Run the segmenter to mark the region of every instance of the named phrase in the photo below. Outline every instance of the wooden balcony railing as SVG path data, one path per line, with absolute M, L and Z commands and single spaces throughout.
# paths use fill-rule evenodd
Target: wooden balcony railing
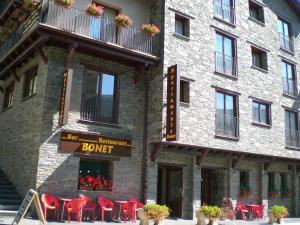
M 99 41 L 106 42 L 124 47 L 133 50 L 153 55 L 157 55 L 156 54 L 154 46 L 154 42 L 159 37 L 154 37 L 146 34 L 142 32 L 140 28 L 133 27 L 131 26 L 127 28 L 120 28 L 114 20 L 101 16 L 100 18 L 96 17 L 87 15 L 85 11 L 73 7 L 69 8 L 65 8 L 58 6 L 53 2 L 49 1 L 48 11 L 43 21 L 44 24 L 70 32 L 77 34 L 86 36 L 92 39 Z
M 285 130 L 286 142 L 286 146 L 289 147 L 296 148 L 300 148 L 300 132 L 297 130 L 287 129 Z
M 238 138 L 239 136 L 239 118 L 222 114 L 216 114 L 216 135 L 219 136 L 227 137 L 232 138 Z
M 285 35 L 279 32 L 280 46 L 281 48 L 290 52 L 294 52 L 294 43 L 293 38 Z
M 97 122 L 110 123 L 114 123 L 116 122 L 115 117 L 114 110 L 115 112 L 115 107 L 114 103 L 113 98 L 95 95 L 95 96 L 84 97 L 82 101 L 81 108 L 81 120 L 88 121 Z
M 214 0 L 214 13 L 215 17 L 220 19 L 226 22 L 233 24 L 235 24 L 235 8 L 230 5 L 223 3 L 223 1 L 219 0 Z
M 295 97 L 296 97 L 298 93 L 297 86 L 297 82 L 293 79 L 291 79 L 283 78 L 283 93 L 287 95 L 289 95 Z
M 236 77 L 236 58 L 229 56 L 219 52 L 215 52 L 215 70 L 216 72 L 224 74 L 229 76 Z

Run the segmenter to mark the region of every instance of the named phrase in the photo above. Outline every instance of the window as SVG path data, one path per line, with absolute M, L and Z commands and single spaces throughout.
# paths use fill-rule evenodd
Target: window
M 239 122 L 237 105 L 237 96 L 220 92 L 218 91 L 216 95 L 216 135 L 234 138 L 237 138 L 239 133 Z
M 112 163 L 108 161 L 97 161 L 84 159 L 80 159 L 79 173 L 78 184 L 78 188 L 79 190 L 100 191 L 112 191 L 113 186 L 112 167 Z
M 240 171 L 240 193 L 245 194 L 250 192 L 250 176 L 249 171 Z
M 256 3 L 250 0 L 249 3 L 249 5 L 250 17 L 262 23 L 264 23 L 264 11 L 263 7 Z
M 294 50 L 294 44 L 292 36 L 292 31 L 290 23 L 280 18 L 278 20 L 278 28 L 280 43 L 280 48 L 281 48 L 288 51 L 293 52 Z
M 4 95 L 4 99 L 3 108 L 4 110 L 9 108 L 12 107 L 13 101 L 13 96 L 14 86 L 14 82 L 10 84 L 5 90 Z
M 286 133 L 286 145 L 289 147 L 294 147 L 298 148 L 300 147 L 299 142 L 298 122 L 298 113 L 288 110 L 286 110 L 285 113 L 285 125 Z
M 189 19 L 186 18 L 177 14 L 175 14 L 175 33 L 183 36 L 189 37 Z
M 190 86 L 189 82 L 184 80 L 180 80 L 180 102 L 187 103 L 191 102 L 190 101 Z
M 235 13 L 234 4 L 234 0 L 214 0 L 214 13 L 215 17 L 229 23 L 234 24 L 235 22 Z
M 215 71 L 219 73 L 231 76 L 236 76 L 236 71 L 235 50 L 235 43 L 234 39 L 231 38 L 223 35 L 219 33 L 216 33 L 216 44 L 215 49 L 216 47 L 215 58 Z
M 253 101 L 252 105 L 253 109 L 253 120 L 256 124 L 257 123 L 265 125 L 271 125 L 271 121 L 270 106 L 269 104 L 263 103 L 257 101 Z
M 260 49 L 253 47 L 252 48 L 252 66 L 257 67 L 255 68 L 260 68 L 264 70 L 268 70 L 267 56 L 267 52 L 264 51 Z
M 274 197 L 277 195 L 278 190 L 276 189 L 275 178 L 275 174 L 273 173 L 269 173 L 268 176 L 268 193 L 269 197 L 273 198 Z
M 289 197 L 288 195 L 290 194 L 288 183 L 288 174 L 286 173 L 281 173 L 280 176 L 281 180 L 280 178 L 281 183 L 280 188 L 280 192 L 283 198 L 284 197 Z
M 117 102 L 118 84 L 118 80 L 116 75 L 88 70 L 85 79 L 85 87 L 83 92 L 81 114 L 81 119 L 87 121 L 99 122 L 108 123 L 117 123 Z
M 30 96 L 36 93 L 36 81 L 38 69 L 36 66 L 35 68 L 31 69 L 25 73 L 23 89 L 23 98 L 29 97 Z
M 287 95 L 289 95 L 295 97 L 297 96 L 297 86 L 295 72 L 295 66 L 291 64 L 284 61 L 283 60 L 282 64 L 283 86 L 283 93 Z

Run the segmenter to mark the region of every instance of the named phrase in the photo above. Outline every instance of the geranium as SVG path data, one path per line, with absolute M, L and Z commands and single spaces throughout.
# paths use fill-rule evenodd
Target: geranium
M 126 28 L 133 24 L 133 20 L 129 17 L 123 14 L 118 14 L 116 17 L 116 23 L 120 26 Z
M 99 175 L 99 176 L 96 177 L 95 182 L 95 187 L 99 189 L 109 190 L 110 191 L 112 190 L 113 182 L 111 179 L 109 180 L 105 178 L 104 177 Z
M 55 3 L 60 6 L 68 8 L 72 6 L 74 4 L 74 0 L 55 0 Z
M 26 11 L 31 12 L 38 6 L 39 2 L 35 0 L 24 0 L 23 6 L 22 6 Z
M 98 17 L 102 15 L 104 11 L 104 7 L 100 5 L 97 5 L 94 3 L 90 4 L 87 7 L 86 12 L 88 15 Z
M 142 31 L 147 34 L 153 36 L 159 33 L 160 33 L 160 28 L 156 26 L 153 24 L 143 24 L 142 27 Z

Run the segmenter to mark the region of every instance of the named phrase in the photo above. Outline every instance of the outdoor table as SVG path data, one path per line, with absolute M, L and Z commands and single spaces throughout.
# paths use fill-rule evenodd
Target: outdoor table
M 257 207 L 259 205 L 255 204 L 245 204 L 245 206 L 249 208 L 249 219 L 252 220 L 253 220 L 253 213 L 254 215 L 253 211 L 254 207 Z
M 121 219 L 121 211 L 122 205 L 128 202 L 129 201 L 123 200 L 118 200 L 114 202 L 117 204 L 119 204 L 119 210 L 118 217 L 118 221 L 122 220 Z
M 63 221 L 64 211 L 65 203 L 68 202 L 69 202 L 73 199 L 67 198 L 59 198 L 59 200 L 63 201 L 63 204 L 61 217 L 61 221 Z

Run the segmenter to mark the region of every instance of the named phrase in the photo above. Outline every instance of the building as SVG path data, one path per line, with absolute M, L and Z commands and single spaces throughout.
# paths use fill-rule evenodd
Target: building
M 297 78 L 300 44 L 300 4 L 295 0 L 243 0 L 179 1 L 175 0 L 123 1 L 104 0 L 99 2 L 104 6 L 104 15 L 98 18 L 85 15 L 85 8 L 88 1 L 78 1 L 70 8 L 64 8 L 51 1 L 42 1 L 21 26 L 2 43 L 0 50 L 1 82 L 3 105 L 0 117 L 0 166 L 22 196 L 31 187 L 42 193 L 52 193 L 58 196 L 74 196 L 83 191 L 94 197 L 105 196 L 115 199 L 139 198 L 145 201 L 166 204 L 172 208 L 172 216 L 192 219 L 201 203 L 220 205 L 224 195 L 233 198 L 234 202 L 260 202 L 268 208 L 275 204 L 285 204 L 293 215 L 300 215 L 300 152 L 298 116 L 299 107 Z M 117 28 L 115 17 L 120 12 L 130 16 L 137 28 Z M 161 34 L 153 37 L 145 35 L 139 28 L 143 23 L 153 23 L 161 27 Z M 4 25 L 20 3 L 3 4 L 0 24 Z M 87 175 L 106 179 L 91 190 L 86 190 Z M 177 75 L 177 84 L 169 79 Z M 172 96 L 172 87 L 176 94 Z

